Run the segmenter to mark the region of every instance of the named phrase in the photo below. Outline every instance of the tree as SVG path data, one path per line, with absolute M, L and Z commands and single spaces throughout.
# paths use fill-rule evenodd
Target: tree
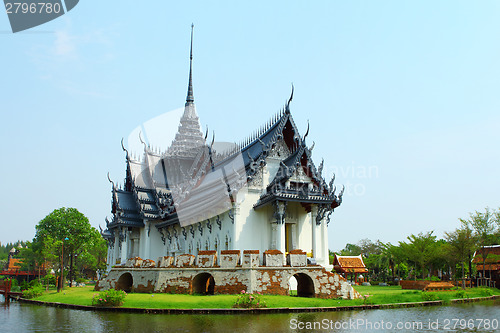
M 447 242 L 445 249 L 446 252 L 451 261 L 457 263 L 461 264 L 462 270 L 462 279 L 466 278 L 465 277 L 465 270 L 464 265 L 468 258 L 469 258 L 475 247 L 476 241 L 471 230 L 466 224 L 452 232 L 444 232 L 446 242 Z
M 107 246 L 106 242 L 102 237 L 100 233 L 93 227 L 91 231 L 91 236 L 85 247 L 85 250 L 79 252 L 77 257 L 75 257 L 75 265 L 80 277 L 84 277 L 89 273 L 91 273 L 93 279 L 97 279 L 96 272 L 100 271 L 104 271 L 106 268 L 106 264 L 105 260 L 107 255 Z
M 382 250 L 382 255 L 386 257 L 390 269 L 392 273 L 392 277 L 393 283 L 395 280 L 395 276 L 396 266 L 398 269 L 398 280 L 400 277 L 400 272 L 399 267 L 405 260 L 405 256 L 400 246 L 396 246 L 389 243 L 383 244 L 385 243 L 380 242 L 381 252 Z
M 415 264 L 415 269 L 419 265 L 422 271 L 422 280 L 425 276 L 425 267 L 435 258 L 437 249 L 436 240 L 436 236 L 432 235 L 434 231 L 431 231 L 424 234 L 420 232 L 417 236 L 413 235 L 413 234 L 407 237 L 409 243 L 404 242 L 400 242 L 400 246 L 405 252 L 409 260 Z
M 340 251 L 340 255 L 345 256 L 355 256 L 360 255 L 362 251 L 360 246 L 353 244 L 347 243 L 344 249 Z
M 495 228 L 498 222 L 495 218 L 498 216 L 498 212 L 491 211 L 487 206 L 484 213 L 476 211 L 475 213 L 471 213 L 469 219 L 460 219 L 462 225 L 471 228 L 474 232 L 477 241 L 477 245 L 480 247 L 479 252 L 482 258 L 483 262 L 482 278 L 485 278 L 485 265 L 486 259 L 490 250 L 487 246 L 493 244 L 494 240 L 494 236 Z
M 47 248 L 57 243 L 57 256 L 61 258 L 60 270 L 61 270 L 67 265 L 68 261 L 70 266 L 68 275 L 71 282 L 74 276 L 73 269 L 73 261 L 75 254 L 79 251 L 89 242 L 92 237 L 92 228 L 87 217 L 74 208 L 67 208 L 63 207 L 52 212 L 39 222 L 36 228 L 34 243 L 39 243 L 40 248 Z M 64 246 L 64 257 L 62 256 L 63 250 Z M 69 260 L 64 259 L 69 258 Z

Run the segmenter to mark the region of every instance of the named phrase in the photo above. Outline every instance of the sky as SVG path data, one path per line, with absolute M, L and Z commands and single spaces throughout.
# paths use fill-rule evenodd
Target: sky
M 335 173 L 337 186 L 346 185 L 342 205 L 335 210 L 329 228 L 330 249 L 337 250 L 366 238 L 395 244 L 410 235 L 433 230 L 438 237 L 460 226 L 459 218 L 467 218 L 471 212 L 500 207 L 499 151 L 500 133 L 500 1 L 265 1 L 240 2 L 230 1 L 139 2 L 127 0 L 96 2 L 82 0 L 73 10 L 55 20 L 23 32 L 12 34 L 6 13 L 0 12 L 0 111 L 1 117 L 0 146 L 2 186 L 0 193 L 0 243 L 33 239 L 36 224 L 54 209 L 73 206 L 86 215 L 94 227 L 105 226 L 104 218 L 111 215 L 111 187 L 106 175 L 121 184 L 125 175 L 125 156 L 119 142 L 152 119 L 183 107 L 186 97 L 189 66 L 190 24 L 194 23 L 193 93 L 202 128 L 209 127 L 220 141 L 238 141 L 251 134 L 282 108 L 290 94 L 292 82 L 295 90 L 290 112 L 303 135 L 310 122 L 309 146 L 315 141 L 313 156 L 317 166 L 324 157 L 327 181 Z

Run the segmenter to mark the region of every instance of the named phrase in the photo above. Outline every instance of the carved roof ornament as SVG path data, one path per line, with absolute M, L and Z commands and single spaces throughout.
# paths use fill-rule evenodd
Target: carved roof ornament
M 116 189 L 114 182 L 111 180 L 109 172 L 108 171 L 107 176 L 108 180 L 112 185 L 113 190 L 117 190 Z
M 289 107 L 291 102 L 293 98 L 294 90 L 294 86 L 292 82 L 292 88 L 290 97 L 286 104 L 285 109 L 285 113 L 289 114 L 290 113 L 290 109 Z
M 128 150 L 124 147 L 123 139 L 124 140 L 122 137 L 121 142 L 121 146 L 123 151 L 126 152 L 126 158 L 128 162 L 129 159 L 129 154 Z
M 141 136 L 142 132 L 140 130 L 139 132 L 139 138 L 140 142 L 144 145 L 144 151 L 147 152 L 148 148 L 147 144 L 146 144 L 142 138 L 142 134 Z
M 310 124 L 308 119 L 307 122 L 307 130 L 302 140 L 303 141 L 303 145 L 305 145 L 305 140 L 309 133 L 310 128 Z

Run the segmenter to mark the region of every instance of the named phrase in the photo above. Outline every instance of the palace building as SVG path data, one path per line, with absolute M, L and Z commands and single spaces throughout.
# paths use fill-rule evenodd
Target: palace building
M 313 146 L 305 144 L 310 129 L 302 136 L 294 122 L 290 109 L 293 92 L 284 107 L 252 135 L 240 143 L 219 148 L 202 133 L 194 102 L 192 66 L 193 58 L 193 43 L 191 30 L 190 70 L 186 103 L 175 138 L 168 149 L 162 152 L 154 151 L 144 143 L 144 155 L 136 161 L 121 143 L 126 156 L 126 174 L 123 187 L 117 187 L 112 180 L 112 218 L 106 221 L 106 229 L 101 232 L 108 245 L 108 272 L 114 266 L 121 274 L 129 267 L 137 267 L 136 260 L 149 260 L 148 267 L 189 267 L 201 264 L 195 259 L 198 254 L 208 255 L 214 261 L 211 267 L 222 267 L 220 260 L 226 260 L 242 249 L 249 257 L 238 255 L 234 258 L 241 264 L 248 259 L 257 263 L 250 267 L 269 266 L 271 257 L 278 261 L 277 267 L 292 265 L 290 254 L 302 255 L 300 266 L 312 266 L 333 276 L 329 262 L 328 229 L 332 213 L 342 202 L 343 189 L 337 192 L 332 179 L 328 181 L 322 176 L 323 162 L 317 166 L 312 159 Z

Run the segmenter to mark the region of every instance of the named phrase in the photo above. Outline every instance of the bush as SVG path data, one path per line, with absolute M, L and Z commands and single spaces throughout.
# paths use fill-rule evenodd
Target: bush
M 44 284 L 52 285 L 56 285 L 56 276 L 55 276 L 51 274 L 47 274 L 47 275 L 43 277 Z
M 22 292 L 23 296 L 23 298 L 31 299 L 42 295 L 44 290 L 41 285 L 36 285 L 27 289 Z
M 233 308 L 262 308 L 267 307 L 266 303 L 265 302 L 260 300 L 260 293 L 254 294 L 250 293 L 246 293 L 245 290 L 242 290 L 236 301 L 233 306 Z
M 430 280 L 434 282 L 440 282 L 441 280 L 439 277 L 435 276 L 431 276 L 431 279 Z
M 76 281 L 78 284 L 82 283 L 86 283 L 88 280 L 84 278 L 80 278 L 76 279 Z
M 28 282 L 24 280 L 19 284 L 21 290 L 28 290 L 29 288 L 30 287 Z
M 489 288 L 483 287 L 478 287 L 480 295 L 484 297 L 488 296 L 492 296 L 493 295 L 493 291 Z
M 122 305 L 125 298 L 127 294 L 122 290 L 117 290 L 112 289 L 104 291 L 98 293 L 93 295 L 92 301 L 92 305 L 102 307 L 111 307 L 118 306 Z
M 36 287 L 40 286 L 41 288 L 41 283 L 36 279 L 29 282 L 29 288 Z
M 454 297 L 459 298 L 468 298 L 468 296 L 465 291 L 466 290 L 461 290 L 457 291 L 454 295 Z
M 422 292 L 421 296 L 424 301 L 434 301 L 438 299 L 437 295 L 429 292 Z

